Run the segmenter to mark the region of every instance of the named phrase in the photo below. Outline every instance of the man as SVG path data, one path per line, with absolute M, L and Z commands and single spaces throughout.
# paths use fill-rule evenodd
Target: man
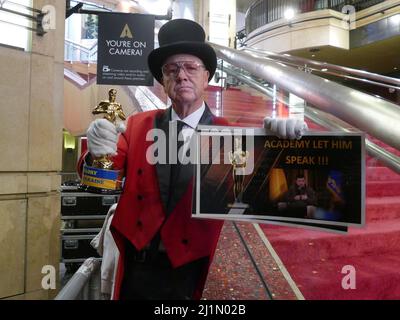
M 228 125 L 224 119 L 215 117 L 210 111 L 203 99 L 204 93 L 216 69 L 216 55 L 212 47 L 205 42 L 205 33 L 201 26 L 191 20 L 177 19 L 165 24 L 159 31 L 158 37 L 160 47 L 152 51 L 148 58 L 149 67 L 153 75 L 163 86 L 172 103 L 171 107 L 165 110 L 151 111 L 137 114 L 128 118 L 126 131 L 119 136 L 115 126 L 103 119 L 95 120 L 90 126 L 87 133 L 89 151 L 92 157 L 98 157 L 104 154 L 112 154 L 115 166 L 125 171 L 124 189 L 119 201 L 111 226 L 112 232 L 120 253 L 114 293 L 114 299 L 200 299 L 208 271 L 217 244 L 222 222 L 191 219 L 191 209 L 193 178 L 193 166 L 176 163 L 160 163 L 152 164 L 147 157 L 147 151 L 154 141 L 145 140 L 149 132 L 155 128 L 165 133 L 169 138 L 170 127 L 178 127 L 177 132 L 181 132 L 187 142 L 198 124 L 219 125 Z M 281 135 L 293 138 L 302 134 L 303 123 L 269 120 L 265 124 Z
M 295 184 L 291 186 L 287 192 L 286 196 L 286 200 L 288 204 L 288 208 L 290 213 L 296 217 L 303 218 L 310 215 L 310 211 L 316 204 L 316 195 L 313 189 L 307 186 L 305 178 L 303 174 L 298 174 L 295 181 Z

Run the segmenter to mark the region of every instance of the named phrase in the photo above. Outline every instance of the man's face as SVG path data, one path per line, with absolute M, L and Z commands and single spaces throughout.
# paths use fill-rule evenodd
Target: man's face
M 299 188 L 303 188 L 305 185 L 305 178 L 297 178 L 296 180 L 296 184 Z
M 163 74 L 163 82 L 164 90 L 174 104 L 183 106 L 190 105 L 188 106 L 199 105 L 203 100 L 203 94 L 208 85 L 209 72 L 204 68 L 204 64 L 198 57 L 187 54 L 178 54 L 169 57 L 165 62 L 163 66 L 169 64 L 171 70 L 176 69 L 176 73 L 171 73 L 167 75 Z M 179 64 L 181 62 L 191 62 L 196 69 L 185 70 L 185 65 Z M 190 64 L 186 64 L 186 66 L 190 66 Z M 179 65 L 178 69 L 175 68 Z M 179 63 L 176 65 L 173 63 Z

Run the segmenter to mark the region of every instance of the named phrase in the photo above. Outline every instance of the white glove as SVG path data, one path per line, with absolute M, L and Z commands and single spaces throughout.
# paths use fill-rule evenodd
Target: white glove
M 88 149 L 91 154 L 95 157 L 99 157 L 105 155 L 116 155 L 117 151 L 118 132 L 125 132 L 125 127 L 123 123 L 118 123 L 116 126 L 109 121 L 105 119 L 95 119 L 90 125 L 87 131 L 87 135 Z
M 308 129 L 307 124 L 303 121 L 298 119 L 288 118 L 277 118 L 265 117 L 264 120 L 264 127 L 272 133 L 282 139 L 300 139 Z

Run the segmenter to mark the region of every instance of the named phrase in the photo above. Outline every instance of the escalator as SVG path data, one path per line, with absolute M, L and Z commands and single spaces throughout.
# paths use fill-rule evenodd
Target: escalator
M 213 45 L 219 57 L 225 59 L 221 70 L 231 82 L 243 88 L 250 87 L 266 96 L 265 115 L 280 115 L 299 116 L 299 106 L 304 108 L 304 117 L 312 130 L 331 132 L 340 132 L 363 131 L 367 133 L 366 147 L 368 155 L 366 162 L 366 226 L 361 228 L 349 227 L 347 235 L 341 235 L 298 228 L 262 224 L 260 227 L 305 299 L 400 299 L 400 274 L 396 267 L 400 261 L 400 170 L 399 133 L 400 109 L 398 105 L 379 97 L 361 92 L 338 83 L 312 74 L 310 70 L 300 67 L 313 62 L 277 54 L 265 54 L 255 50 L 239 51 Z M 399 90 L 400 80 L 342 67 L 315 62 L 323 72 L 334 69 L 335 77 L 352 77 L 394 90 Z M 348 266 L 354 267 L 357 277 L 356 288 L 348 290 L 341 285 Z M 249 121 L 254 125 L 262 123 L 262 115 Z M 223 111 L 229 115 L 230 105 L 224 104 Z M 251 113 L 253 107 L 250 103 L 247 112 Z M 291 109 L 295 100 L 293 113 Z M 292 99 L 294 94 L 297 99 Z

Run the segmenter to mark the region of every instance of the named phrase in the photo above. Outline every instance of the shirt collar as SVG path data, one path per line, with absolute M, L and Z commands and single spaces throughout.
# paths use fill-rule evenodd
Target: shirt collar
M 173 108 L 171 108 L 171 121 L 175 121 L 179 120 L 185 123 L 185 125 L 189 126 L 194 129 L 196 128 L 205 110 L 205 104 L 203 100 L 202 106 L 194 112 L 188 115 L 188 116 L 183 119 L 180 118 L 177 114 Z

